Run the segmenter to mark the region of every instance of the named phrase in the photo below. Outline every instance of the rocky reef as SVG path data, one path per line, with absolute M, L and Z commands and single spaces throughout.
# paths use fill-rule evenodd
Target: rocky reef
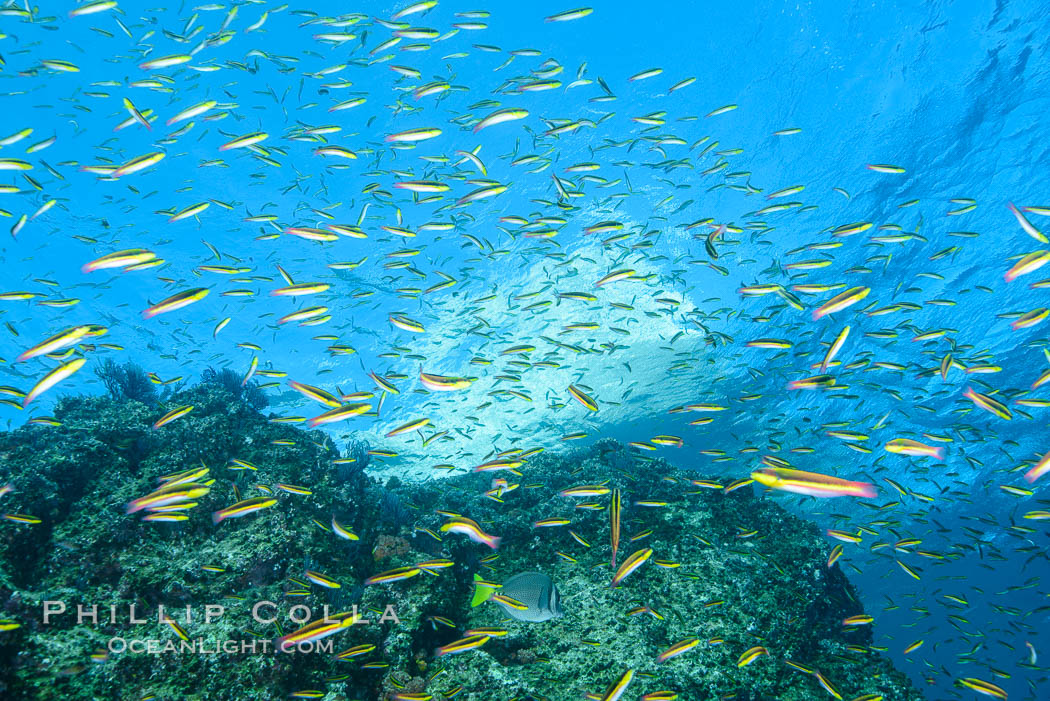
M 331 699 L 580 699 L 588 692 L 601 694 L 628 669 L 635 671 L 624 700 L 667 690 L 681 699 L 798 700 L 823 698 L 909 700 L 923 698 L 871 645 L 871 625 L 842 625 L 863 611 L 839 566 L 826 567 L 830 548 L 814 527 L 745 487 L 728 492 L 693 483 L 701 477 L 608 440 L 573 452 L 530 456 L 518 470 L 464 474 L 426 483 L 379 482 L 368 475 L 366 449 L 343 456 L 322 433 L 271 420 L 246 393 L 215 380 L 144 402 L 122 396 L 64 398 L 53 411 L 57 425 L 31 425 L 0 435 L 0 483 L 10 482 L 14 491 L 0 498 L 0 511 L 39 518 L 0 521 L 0 656 L 0 697 L 7 699 L 226 699 L 307 697 Z M 469 606 L 475 573 L 496 583 L 527 569 L 545 571 L 560 589 L 565 616 L 540 623 L 510 621 L 496 603 Z M 210 467 L 211 488 L 183 522 L 147 522 L 124 507 L 157 487 L 159 477 L 202 466 Z M 641 548 L 653 548 L 653 558 L 612 588 L 609 494 L 577 499 L 558 495 L 567 487 L 601 484 L 624 494 L 619 562 Z M 320 618 L 326 604 L 332 614 L 356 608 L 371 623 L 346 626 L 311 648 L 276 653 L 272 641 L 301 627 L 288 616 Z M 441 528 L 450 513 L 463 514 L 502 540 L 498 551 Z M 213 525 L 211 512 L 271 491 L 278 501 L 274 507 Z M 481 648 L 438 657 L 435 650 L 478 628 L 499 628 Z M 416 570 L 411 578 L 365 586 L 366 577 L 399 568 Z M 700 641 L 690 650 L 659 665 L 657 655 L 688 637 Z M 120 650 L 114 639 L 155 641 L 153 651 Z M 157 429 L 151 426 L 168 411 L 190 404 L 193 411 Z M 76 606 L 98 606 L 97 621 L 77 619 Z M 64 603 L 66 610 L 43 621 L 47 601 Z M 333 532 L 332 517 L 360 539 L 349 540 Z M 741 666 L 744 651 L 760 646 L 768 652 Z M 341 585 L 319 585 L 304 575 L 311 570 Z M 568 518 L 566 526 L 534 527 L 536 520 Z M 177 648 L 182 635 L 201 646 L 195 652 Z M 486 496 L 496 478 L 508 480 L 502 491 Z M 179 627 L 158 620 L 162 605 Z M 222 650 L 227 640 L 257 648 Z M 204 622 L 208 605 L 224 611 Z

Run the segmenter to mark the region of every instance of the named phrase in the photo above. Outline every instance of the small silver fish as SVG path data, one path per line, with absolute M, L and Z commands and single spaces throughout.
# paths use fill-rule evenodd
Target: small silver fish
M 509 616 L 517 620 L 529 622 L 543 622 L 563 615 L 560 605 L 560 594 L 550 577 L 540 572 L 525 572 L 513 576 L 504 582 L 499 592 L 528 606 L 524 610 L 513 608 L 500 602 L 496 601 Z

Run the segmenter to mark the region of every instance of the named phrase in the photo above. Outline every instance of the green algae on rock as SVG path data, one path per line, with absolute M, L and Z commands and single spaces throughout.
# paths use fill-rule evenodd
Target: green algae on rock
M 694 485 L 697 476 L 608 440 L 565 455 L 533 455 L 516 473 L 495 472 L 510 483 L 492 500 L 493 473 L 472 473 L 426 483 L 379 482 L 344 462 L 324 434 L 273 422 L 221 384 L 211 381 L 178 393 L 157 406 L 102 397 L 64 399 L 54 410 L 61 426 L 28 426 L 0 436 L 0 469 L 16 490 L 5 497 L 4 509 L 34 514 L 41 524 L 5 523 L 0 531 L 0 615 L 22 625 L 0 634 L 0 693 L 4 698 L 63 699 L 113 698 L 208 699 L 280 698 L 313 689 L 330 699 L 376 699 L 421 692 L 439 699 L 581 698 L 586 692 L 601 692 L 628 668 L 636 673 L 624 699 L 666 689 L 685 699 L 724 698 L 757 700 L 830 698 L 816 671 L 846 700 L 870 693 L 891 701 L 923 698 L 871 645 L 871 626 L 842 626 L 843 619 L 863 612 L 839 566 L 826 567 L 829 548 L 815 527 L 746 489 L 726 492 Z M 526 570 L 546 572 L 561 592 L 564 616 L 539 623 L 514 621 L 495 602 L 470 607 L 475 574 L 497 583 Z M 125 513 L 125 504 L 156 487 L 158 477 L 202 465 L 210 466 L 211 490 L 181 523 L 151 523 Z M 561 489 L 596 483 L 623 492 L 620 561 L 639 548 L 653 548 L 651 560 L 613 589 L 607 497 L 559 497 Z M 371 623 L 347 626 L 312 649 L 275 654 L 273 640 L 300 627 L 303 614 L 318 620 L 327 605 L 330 614 L 354 609 Z M 447 517 L 437 511 L 466 515 L 503 540 L 498 551 L 439 529 Z M 214 526 L 209 513 L 270 489 L 280 500 L 274 508 Z M 500 629 L 479 649 L 445 657 L 435 650 L 481 628 Z M 161 653 L 105 652 L 115 638 L 157 640 Z M 405 566 L 419 571 L 409 579 L 364 587 L 366 577 Z M 154 432 L 152 422 L 174 407 L 193 404 L 195 411 Z M 661 665 L 660 652 L 689 637 L 700 644 Z M 180 634 L 157 613 L 161 605 L 198 650 L 179 652 Z M 350 541 L 331 532 L 332 517 L 361 538 Z M 740 655 L 758 645 L 769 652 L 739 668 Z M 63 602 L 67 611 L 42 621 L 46 601 Z M 566 526 L 536 529 L 535 522 L 553 516 L 570 520 Z M 311 585 L 308 570 L 336 581 L 338 588 Z M 76 606 L 97 607 L 98 619 L 77 621 Z M 309 495 L 273 490 L 277 483 L 305 486 Z M 228 469 L 232 458 L 249 463 L 258 470 Z M 452 566 L 417 567 L 434 560 L 451 560 Z M 230 640 L 250 647 L 223 651 Z M 209 606 L 224 609 L 205 623 Z

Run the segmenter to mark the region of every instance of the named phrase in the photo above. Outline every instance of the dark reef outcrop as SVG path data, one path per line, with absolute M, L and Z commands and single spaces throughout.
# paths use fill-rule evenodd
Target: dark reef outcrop
M 536 454 L 520 472 L 473 473 L 425 483 L 377 482 L 361 467 L 367 450 L 357 445 L 357 463 L 347 463 L 323 433 L 272 421 L 219 381 L 180 391 L 159 405 L 108 397 L 67 397 L 54 408 L 59 426 L 28 426 L 0 435 L 0 482 L 11 481 L 15 492 L 0 498 L 0 511 L 37 516 L 40 524 L 0 521 L 0 617 L 21 625 L 0 633 L 0 698 L 14 699 L 199 699 L 207 701 L 284 698 L 297 691 L 316 690 L 333 700 L 392 698 L 397 693 L 427 693 L 438 699 L 578 698 L 604 689 L 628 667 L 637 673 L 624 699 L 660 690 L 675 690 L 681 699 L 798 700 L 833 698 L 814 675 L 787 664 L 786 659 L 823 675 L 846 700 L 872 694 L 891 701 L 923 698 L 871 645 L 870 626 L 842 626 L 843 619 L 863 612 L 839 566 L 826 567 L 829 547 L 816 528 L 746 488 L 729 493 L 692 484 L 696 476 L 607 440 L 565 455 Z M 335 652 L 370 644 L 376 648 L 344 660 L 325 653 L 104 653 L 114 637 L 180 642 L 173 628 L 156 620 L 158 604 L 171 611 L 189 638 L 212 648 L 223 641 L 267 641 L 298 628 L 286 616 L 293 605 L 306 605 L 318 618 L 325 603 L 333 613 L 356 606 L 373 624 L 352 626 L 330 637 Z M 561 592 L 565 617 L 538 624 L 502 620 L 501 609 L 490 603 L 469 607 L 474 573 L 496 582 L 535 568 L 550 574 Z M 211 467 L 212 489 L 182 523 L 147 522 L 125 512 L 126 503 L 154 489 L 159 477 L 203 465 Z M 620 562 L 640 547 L 654 548 L 654 559 L 611 589 L 608 495 L 574 500 L 557 494 L 570 486 L 601 483 L 622 489 L 624 501 Z M 213 526 L 210 512 L 247 498 L 280 484 L 307 486 L 311 495 L 276 490 L 276 507 Z M 436 511 L 463 513 L 503 540 L 497 552 L 439 528 L 446 518 Z M 500 627 L 509 632 L 470 652 L 437 658 L 434 650 L 478 627 Z M 441 557 L 455 564 L 390 584 L 362 585 L 370 575 Z M 672 643 L 699 637 L 696 648 L 662 665 L 655 658 Z M 255 601 L 277 601 L 277 623 L 259 622 L 250 612 Z M 483 495 L 495 477 L 520 485 L 497 501 Z M 150 427 L 161 415 L 184 404 L 194 411 L 156 431 Z M 337 590 L 308 584 L 304 571 L 318 571 L 342 584 Z M 45 600 L 64 601 L 68 611 L 43 624 L 42 611 Z M 98 623 L 76 622 L 76 605 L 98 605 Z M 737 664 L 742 652 L 757 645 L 770 651 L 743 668 Z M 535 529 L 533 522 L 548 517 L 570 518 L 569 526 Z M 333 516 L 361 540 L 341 539 L 329 530 Z M 222 618 L 204 624 L 205 605 L 223 605 Z M 258 470 L 230 469 L 230 459 L 246 461 Z M 378 621 L 389 604 L 401 621 Z M 146 624 L 129 622 L 131 604 Z M 184 623 L 185 607 L 192 606 L 193 620 Z M 634 505 L 640 499 L 667 505 Z

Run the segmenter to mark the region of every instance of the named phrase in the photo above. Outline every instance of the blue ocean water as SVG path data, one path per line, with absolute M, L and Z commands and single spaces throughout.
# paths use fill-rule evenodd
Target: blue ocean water
M 841 559 L 875 620 L 876 643 L 933 698 L 974 698 L 958 678 L 986 678 L 1018 698 L 1047 698 L 1046 525 L 1023 514 L 1047 509 L 1044 479 L 1029 485 L 1021 475 L 1047 451 L 1046 408 L 1013 403 L 1046 395 L 1032 384 L 1050 367 L 1045 323 L 1012 330 L 1012 320 L 1047 305 L 1041 270 L 1008 283 L 1003 276 L 1020 257 L 1048 247 L 1027 234 L 1007 205 L 1017 204 L 1035 229 L 1048 227 L 1042 169 L 1050 142 L 1046 6 L 1039 3 L 602 3 L 577 20 L 543 21 L 573 8 L 562 3 L 460 3 L 443 0 L 434 7 L 393 20 L 410 3 L 310 3 L 181 4 L 163 8 L 133 2 L 70 18 L 74 3 L 7 4 L 0 12 L 3 99 L 0 206 L 13 234 L 0 247 L 5 271 L 2 300 L 2 383 L 27 391 L 60 361 L 41 357 L 16 363 L 19 352 L 82 323 L 106 326 L 82 369 L 22 409 L 0 406 L 9 427 L 46 414 L 59 394 L 103 391 L 90 369 L 103 359 L 133 360 L 162 380 L 194 379 L 210 365 L 248 374 L 255 358 L 274 411 L 310 418 L 325 410 L 288 386 L 290 379 L 335 393 L 376 392 L 376 415 L 328 425 L 337 444 L 354 438 L 397 453 L 375 469 L 411 479 L 439 479 L 435 464 L 469 469 L 503 450 L 556 445 L 574 432 L 644 443 L 656 435 L 680 436 L 684 447 L 657 447 L 673 463 L 733 479 L 746 477 L 771 453 L 803 469 L 876 484 L 874 500 L 782 498 L 780 502 L 832 529 L 870 529 Z M 827 346 L 848 325 L 830 390 L 790 390 L 787 383 L 818 374 Z M 103 255 L 146 248 L 164 263 L 134 271 L 80 269 Z M 945 448 L 944 460 L 889 454 L 883 444 L 902 436 Z M 474 380 L 463 392 L 420 393 L 419 371 Z M 202 287 L 208 296 L 180 309 L 143 319 L 143 310 L 177 293 Z M 861 302 L 817 320 L 811 312 L 853 286 L 871 289 Z M 446 435 L 424 445 L 416 434 L 386 437 L 392 428 L 423 417 Z M 1009 406 L 1012 420 L 983 411 L 963 395 L 968 386 Z M 358 229 L 331 241 L 308 240 L 288 228 L 329 231 L 329 224 Z M 303 326 L 279 318 L 311 305 L 327 323 Z M 271 293 L 293 283 L 326 283 L 321 293 L 294 297 Z M 390 141 L 389 136 L 424 127 L 441 133 L 420 141 Z M 482 118 L 502 109 L 521 110 L 506 121 L 475 129 Z M 739 288 L 772 284 L 791 294 L 742 295 Z M 792 341 L 787 350 L 748 347 L 759 337 Z M 594 413 L 569 396 L 570 383 L 596 400 Z M 448 191 L 412 193 L 405 182 L 443 183 Z M 248 134 L 266 135 L 251 148 L 219 148 Z M 383 374 L 401 393 L 382 395 L 369 373 Z M 204 101 L 210 109 L 169 126 L 167 120 Z M 711 414 L 672 410 L 699 402 L 726 407 Z M 141 171 L 125 164 L 155 152 L 164 157 Z M 391 324 L 391 314 L 421 323 L 422 333 Z M 871 438 L 844 442 L 827 430 L 855 431 Z M 350 150 L 355 159 L 316 153 L 333 146 Z M 468 193 L 506 186 L 496 194 L 469 202 Z M 208 208 L 173 222 L 172 216 L 200 203 Z M 835 236 L 835 228 L 858 223 L 859 233 Z M 595 285 L 619 270 L 625 279 Z

